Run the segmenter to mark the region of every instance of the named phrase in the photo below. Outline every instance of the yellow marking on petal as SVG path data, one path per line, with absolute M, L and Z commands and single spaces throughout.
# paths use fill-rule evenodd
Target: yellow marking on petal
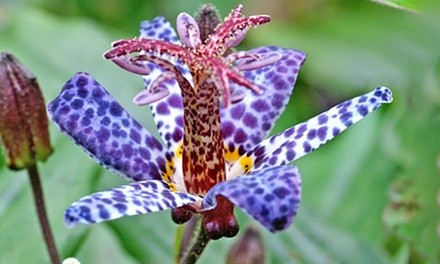
M 183 152 L 183 139 L 178 145 L 176 149 L 175 154 L 176 158 L 182 158 Z
M 226 161 L 229 163 L 232 163 L 236 161 L 240 158 L 240 156 L 238 152 L 238 148 L 234 149 L 235 150 L 231 151 L 225 146 L 224 156 Z
M 169 189 L 173 192 L 177 192 L 178 190 L 176 184 L 172 183 L 168 183 Z
M 162 173 L 162 178 L 169 186 L 172 192 L 173 191 L 177 191 L 177 187 L 175 183 L 173 181 L 172 177 L 175 171 L 174 160 L 173 158 L 171 161 L 167 161 L 166 166 L 166 172 Z
M 239 161 L 238 161 L 241 166 L 241 167 L 244 172 L 244 174 L 248 173 L 253 167 L 254 161 L 254 159 L 245 155 L 241 157 Z
M 255 157 L 253 156 L 248 156 L 245 154 L 240 157 L 230 168 L 227 173 L 227 180 L 230 180 L 248 173 L 252 171 L 254 165 Z

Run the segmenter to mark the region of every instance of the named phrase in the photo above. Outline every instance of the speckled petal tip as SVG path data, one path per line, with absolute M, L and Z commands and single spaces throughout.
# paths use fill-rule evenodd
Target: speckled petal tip
M 392 100 L 392 94 L 391 90 L 385 87 L 379 87 L 374 90 L 364 95 L 346 101 L 334 107 L 323 113 L 267 139 L 258 144 L 250 151 L 242 156 L 235 167 L 230 170 L 239 175 L 240 171 L 234 171 L 240 169 L 240 160 L 246 159 L 252 161 L 252 170 L 256 170 L 275 166 L 284 165 L 297 159 L 311 152 L 327 142 L 349 127 L 362 119 L 375 110 L 384 103 L 390 103 Z
M 166 159 L 166 150 L 159 141 L 155 138 L 125 111 L 119 103 L 90 75 L 86 73 L 77 73 L 66 83 L 58 96 L 48 106 L 48 111 L 55 124 L 77 144 L 99 163 L 108 169 L 132 181 L 138 181 L 156 179 L 161 179 L 161 174 L 165 171 Z
M 174 208 L 176 208 L 202 199 L 198 196 L 180 192 L 172 192 L 167 184 L 161 181 L 151 180 L 127 185 L 109 190 L 92 194 L 81 199 L 71 205 L 65 212 L 65 222 L 68 227 L 72 227 L 79 223 L 92 224 L 116 219 L 125 216 L 129 216 L 149 213 Z

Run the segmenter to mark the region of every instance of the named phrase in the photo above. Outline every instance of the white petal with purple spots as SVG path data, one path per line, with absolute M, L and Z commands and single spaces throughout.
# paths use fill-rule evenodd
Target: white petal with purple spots
M 298 209 L 301 196 L 301 183 L 299 171 L 296 166 L 279 166 L 253 172 L 234 179 L 219 183 L 208 191 L 203 201 L 203 206 L 206 211 L 216 207 L 216 196 L 221 195 L 225 197 L 237 206 L 253 217 L 269 230 L 273 232 L 285 229 L 289 227 Z
M 95 193 L 85 197 L 72 204 L 65 212 L 65 222 L 68 227 L 72 227 L 79 223 L 92 224 L 115 219 L 125 216 L 129 216 L 149 213 L 178 207 L 192 203 L 201 199 L 200 197 L 186 193 L 178 192 L 172 192 L 167 184 L 161 181 L 155 180 L 151 180 L 123 186 L 106 191 Z
M 156 102 L 150 104 L 151 111 L 157 127 L 162 138 L 166 143 L 166 145 L 169 149 L 174 151 L 176 147 L 183 139 L 183 104 L 180 89 L 176 81 L 174 80 L 168 80 L 170 81 L 163 82 L 161 87 L 169 91 L 169 95 L 166 97 Z M 168 41 L 175 44 L 179 43 L 178 38 L 170 23 L 160 16 L 150 21 L 143 21 L 141 24 L 140 33 L 142 38 L 155 39 Z M 150 74 L 143 76 L 146 89 L 165 71 L 152 63 L 146 63 L 151 70 Z M 175 64 L 186 79 L 192 84 L 192 77 L 187 66 L 177 61 Z
M 311 152 L 330 140 L 353 124 L 359 121 L 385 103 L 390 103 L 392 100 L 392 93 L 387 87 L 379 87 L 369 93 L 346 101 L 321 114 L 269 138 L 263 141 L 246 154 L 239 159 L 250 159 L 253 161 L 253 169 L 257 170 L 275 166 L 284 165 L 297 159 Z M 231 169 L 231 174 L 240 175 L 240 160 Z
M 256 144 L 263 140 L 269 133 L 288 102 L 297 78 L 298 71 L 305 59 L 305 55 L 301 52 L 296 50 L 276 47 L 261 47 L 247 52 L 248 55 L 253 53 L 260 54 L 268 53 L 269 54 L 278 53 L 282 55 L 281 59 L 270 65 L 255 70 L 245 71 L 243 73 L 246 78 L 264 90 L 263 94 L 259 95 L 247 89 L 236 84 L 232 85 L 234 93 L 244 93 L 244 98 L 240 102 L 236 103 L 229 107 L 221 109 L 221 115 L 222 129 L 225 145 L 231 149 L 232 147 L 239 148 L 241 154 L 249 150 Z
M 161 179 L 161 173 L 165 171 L 166 159 L 166 150 L 160 142 L 127 113 L 117 101 L 98 83 L 88 73 L 76 73 L 64 86 L 60 94 L 48 106 L 48 110 L 51 117 L 63 133 L 67 134 L 74 142 L 80 146 L 92 157 L 105 167 L 132 181 L 138 181 L 154 179 Z

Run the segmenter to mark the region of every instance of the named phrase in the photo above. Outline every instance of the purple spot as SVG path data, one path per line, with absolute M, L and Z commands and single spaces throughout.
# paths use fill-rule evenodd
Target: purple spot
M 318 123 L 321 125 L 325 123 L 327 123 L 328 119 L 328 116 L 326 114 L 322 114 L 318 116 Z
M 166 115 L 170 114 L 170 111 L 167 104 L 168 103 L 162 102 L 157 105 L 156 110 L 157 113 L 162 115 Z
M 348 110 L 344 105 L 340 105 L 343 106 L 339 109 L 338 113 L 340 114 L 343 114 L 347 112 Z
M 368 114 L 368 109 L 367 107 L 362 105 L 363 106 L 359 106 L 357 110 L 360 115 L 365 116 Z
M 269 194 L 267 194 L 264 196 L 264 200 L 267 202 L 270 202 L 274 200 L 275 198 L 275 196 L 271 194 L 267 193 Z
M 129 159 L 132 157 L 133 153 L 133 149 L 130 145 L 126 144 L 121 145 L 124 156 L 125 157 Z
M 307 141 L 303 143 L 304 152 L 307 153 L 309 153 L 312 149 L 312 148 L 309 142 L 307 142 Z
M 274 94 L 272 99 L 271 101 L 271 105 L 276 108 L 279 109 L 283 107 L 284 96 L 280 94 Z
M 99 86 L 95 87 L 92 91 L 92 96 L 96 99 L 98 100 L 102 98 L 105 94 L 101 87 Z
M 94 109 L 90 108 L 89 108 L 84 112 L 84 116 L 89 118 L 93 118 L 94 116 Z
M 225 139 L 231 136 L 235 130 L 235 126 L 232 122 L 226 121 L 221 124 L 222 126 L 222 134 Z
M 292 66 L 296 65 L 296 64 L 295 60 L 291 59 L 288 60 L 284 63 L 288 66 Z
M 110 114 L 116 117 L 118 117 L 122 115 L 123 109 L 119 103 L 113 101 L 113 102 L 110 103 Z
M 286 196 L 290 194 L 289 190 L 283 187 L 278 187 L 273 190 L 273 195 L 274 193 L 276 197 L 277 196 L 280 199 L 284 199 Z
M 289 129 L 284 132 L 284 136 L 286 137 L 289 137 L 293 135 L 295 131 L 295 127 L 293 127 Z
M 257 127 L 258 123 L 258 119 L 253 115 L 249 113 L 246 113 L 243 118 L 243 124 L 250 128 L 254 128 Z
M 343 122 L 345 124 L 351 120 L 348 120 L 352 117 L 352 113 L 351 112 L 347 112 L 342 115 L 340 117 L 341 122 Z
M 112 202 L 112 200 L 107 198 L 103 198 L 102 201 L 103 202 L 107 204 L 111 204 Z
M 127 211 L 127 206 L 124 204 L 118 203 L 113 206 L 121 213 L 125 213 L 126 209 Z M 118 199 L 113 199 L 116 200 Z
M 285 66 L 281 66 L 277 68 L 277 71 L 280 73 L 286 73 L 287 72 L 287 68 Z
M 277 156 L 273 156 L 268 160 L 270 161 L 268 161 L 270 165 L 275 165 L 278 159 Z
M 149 160 L 151 158 L 151 154 L 150 153 L 147 149 L 143 148 L 139 148 L 138 150 L 141 157 L 147 160 Z
M 282 79 L 281 78 L 279 79 L 275 82 L 275 89 L 280 90 L 284 90 L 287 86 L 286 82 Z
M 288 223 L 286 216 L 282 216 L 284 217 L 275 218 L 271 223 L 274 229 L 277 230 L 283 230 L 286 226 Z
M 184 123 L 183 116 L 179 116 L 181 115 L 177 116 L 175 119 L 175 123 L 180 127 L 183 127 L 184 125 Z
M 145 141 L 146 145 L 151 148 L 155 148 L 159 150 L 162 150 L 163 149 L 163 145 L 157 140 L 154 137 L 150 136 L 146 136 Z
M 101 124 L 105 126 L 109 125 L 111 121 L 109 117 L 107 116 L 106 116 L 101 120 Z
M 301 134 L 302 135 L 307 129 L 307 124 L 303 124 L 298 128 L 297 133 L 297 134 Z
M 175 108 L 183 108 L 182 100 L 181 96 L 180 96 L 176 94 L 171 94 L 167 99 L 169 106 Z
M 326 126 L 322 126 L 324 127 L 320 127 L 317 132 L 318 136 L 321 141 L 324 141 L 327 135 L 327 133 L 328 127 Z
M 237 120 L 241 118 L 245 112 L 245 105 L 243 104 L 238 104 L 234 106 L 233 106 L 230 111 L 231 116 L 233 119 L 237 119 Z
M 132 140 L 139 144 L 141 141 L 141 136 L 139 132 L 133 129 L 130 130 L 130 135 L 129 135 Z
M 309 140 L 313 140 L 316 136 L 316 130 L 314 129 L 312 129 L 308 132 L 307 137 Z
M 374 94 L 374 96 L 379 97 L 383 96 L 382 95 L 382 91 L 378 89 L 377 88 Z
M 110 136 L 110 131 L 108 129 L 101 127 L 96 133 L 96 137 L 99 143 L 102 143 L 108 140 Z
M 261 126 L 264 131 L 267 131 L 271 129 L 271 124 L 269 123 L 263 123 L 262 126 Z
M 58 115 L 64 115 L 70 112 L 70 107 L 67 105 L 64 106 L 59 109 L 59 111 Z
M 83 76 L 80 76 L 77 80 L 75 84 L 78 87 L 83 87 L 87 85 L 88 84 L 88 80 L 87 77 Z
M 234 135 L 234 142 L 238 144 L 243 143 L 247 140 L 247 135 L 245 131 L 243 129 L 239 128 L 240 129 L 237 129 Z
M 270 107 L 268 103 L 263 99 L 259 99 L 251 104 L 251 108 L 258 112 L 265 112 L 269 111 Z
M 86 98 L 88 94 L 88 93 L 87 89 L 83 88 L 79 88 L 77 92 L 78 96 L 82 98 Z
M 129 120 L 127 119 L 123 119 L 122 122 L 121 122 L 124 127 L 128 127 L 129 125 Z
M 84 116 L 81 120 L 81 124 L 82 126 L 86 126 L 90 125 L 91 121 L 89 118 Z
M 75 99 L 71 104 L 72 108 L 74 109 L 78 109 L 82 108 L 84 103 L 83 104 L 83 100 L 77 99 Z
M 286 157 L 289 162 L 294 160 L 296 155 L 296 153 L 292 150 L 290 150 L 286 152 Z
M 62 91 L 65 91 L 73 88 L 75 86 L 72 84 L 72 80 L 68 82 L 62 87 Z
M 99 214 L 100 218 L 104 219 L 108 219 L 110 216 L 109 212 L 104 208 L 102 208 L 99 210 Z
M 183 138 L 183 134 L 181 130 L 182 129 L 176 128 L 173 133 L 172 136 L 172 137 L 174 141 L 175 142 L 177 143 L 178 142 Z
M 274 73 L 275 72 L 271 71 L 269 72 L 264 75 L 265 79 L 270 79 L 273 75 L 274 77 Z

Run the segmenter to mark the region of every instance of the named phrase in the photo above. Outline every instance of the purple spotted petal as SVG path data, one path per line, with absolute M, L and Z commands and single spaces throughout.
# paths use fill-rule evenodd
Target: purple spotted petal
M 151 39 L 163 40 L 169 42 L 176 44 L 180 43 L 177 35 L 170 23 L 162 16 L 158 16 L 152 20 L 142 21 L 140 27 L 141 37 Z
M 392 93 L 387 87 L 379 87 L 371 92 L 344 102 L 321 114 L 269 138 L 259 144 L 252 150 L 245 154 L 242 158 L 249 158 L 254 161 L 254 170 L 275 166 L 283 165 L 293 161 L 311 152 L 330 140 L 353 124 L 359 121 L 372 112 L 384 103 L 390 103 L 392 100 Z M 239 166 L 237 161 L 236 167 Z
M 97 82 L 88 73 L 76 73 L 64 86 L 60 94 L 49 104 L 48 109 L 50 116 L 59 127 L 62 132 L 67 134 L 75 143 L 79 145 L 92 157 L 105 167 L 130 180 L 137 181 L 156 179 L 161 179 L 161 172 L 165 171 L 166 159 L 166 150 L 159 141 L 155 138 L 125 111 L 119 103 Z
M 216 205 L 216 195 L 222 195 L 253 217 L 269 230 L 273 232 L 285 229 L 292 223 L 293 218 L 297 212 L 301 195 L 301 182 L 298 169 L 294 166 L 280 166 L 252 172 L 237 178 L 219 183 L 208 191 L 203 201 L 203 205 L 206 210 L 213 209 Z
M 300 67 L 305 60 L 305 56 L 302 52 L 295 50 L 276 47 L 262 47 L 246 52 L 259 54 L 267 52 L 277 52 L 281 54 L 282 58 L 273 64 L 256 70 L 244 71 L 244 76 L 265 90 L 263 94 L 259 95 L 249 90 L 234 84 L 233 87 L 234 93 L 245 93 L 243 100 L 227 108 L 221 109 L 221 114 L 222 130 L 225 144 L 230 149 L 234 148 L 239 148 L 242 154 L 264 139 L 272 129 L 276 121 L 284 109 L 290 98 L 297 76 Z
M 180 143 L 183 138 L 183 104 L 180 89 L 176 81 L 172 80 L 163 83 L 161 88 L 168 90 L 170 94 L 166 97 L 156 102 L 150 104 L 151 109 L 156 125 L 161 136 L 168 148 L 174 150 L 179 142 Z M 160 16 L 150 21 L 142 21 L 140 31 L 141 37 L 145 38 L 163 40 L 178 44 L 179 42 L 178 38 L 170 23 Z M 143 77 L 144 79 L 145 87 L 147 88 L 165 71 L 153 64 L 148 62 L 147 65 L 151 70 L 150 74 Z M 176 65 L 182 73 L 184 77 L 188 79 L 192 84 L 192 78 L 186 65 L 176 61 Z
M 125 216 L 129 216 L 149 213 L 178 207 L 189 204 L 202 199 L 198 196 L 180 192 L 172 192 L 166 183 L 156 180 L 150 180 L 131 184 L 105 191 L 92 194 L 81 199 L 71 205 L 65 212 L 65 222 L 68 227 L 72 227 L 79 223 L 92 224 L 115 219 Z

